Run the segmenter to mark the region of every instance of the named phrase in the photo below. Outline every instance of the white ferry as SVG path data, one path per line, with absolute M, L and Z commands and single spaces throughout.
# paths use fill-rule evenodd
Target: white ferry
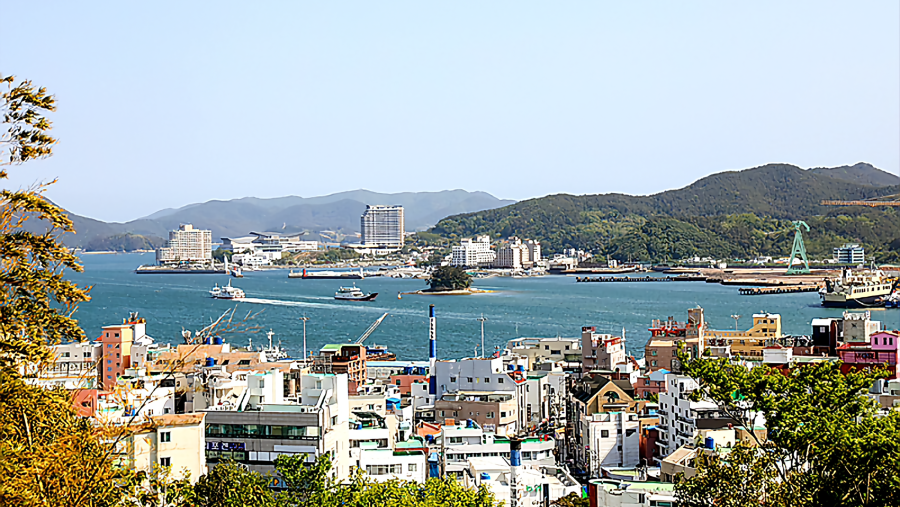
M 242 289 L 231 286 L 231 282 L 230 279 L 227 285 L 221 287 L 216 284 L 214 288 L 208 292 L 211 297 L 217 299 L 225 299 L 229 300 L 245 298 L 245 294 Z
M 859 270 L 855 272 L 849 269 L 842 269 L 841 277 L 837 279 L 827 280 L 825 286 L 819 292 L 823 307 L 832 307 L 848 308 L 857 307 L 866 307 L 878 305 L 883 299 L 891 294 L 893 287 L 893 281 L 885 276 L 881 270 Z
M 378 293 L 374 293 L 366 294 L 354 285 L 351 287 L 340 287 L 338 292 L 335 293 L 334 299 L 338 300 L 357 301 L 372 301 L 377 297 Z

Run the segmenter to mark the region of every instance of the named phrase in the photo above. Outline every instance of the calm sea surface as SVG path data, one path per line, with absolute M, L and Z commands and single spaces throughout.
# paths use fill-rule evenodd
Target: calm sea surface
M 651 320 L 671 316 L 684 322 L 688 308 L 701 305 L 713 329 L 734 329 L 733 314 L 741 315 L 740 328 L 750 327 L 752 314 L 765 311 L 782 314 L 784 333 L 809 335 L 811 318 L 841 315 L 841 310 L 820 308 L 818 294 L 810 293 L 768 296 L 739 296 L 737 288 L 699 282 L 641 283 L 576 283 L 574 277 L 554 276 L 527 279 L 493 278 L 477 281 L 474 285 L 497 293 L 465 296 L 404 296 L 398 301 L 397 293 L 425 288 L 425 280 L 378 277 L 355 281 L 362 290 L 381 294 L 375 302 L 340 302 L 333 299 L 334 292 L 349 281 L 288 279 L 286 269 L 246 273 L 243 279 L 231 279 L 233 285 L 243 289 L 251 301 L 238 303 L 238 314 L 261 311 L 254 323 L 273 330 L 287 350 L 298 357 L 302 339 L 302 324 L 297 318 L 307 315 L 307 345 L 314 351 L 324 344 L 346 342 L 361 335 L 373 321 L 386 312 L 390 315 L 365 343 L 386 345 L 401 359 L 428 359 L 428 304 L 436 304 L 438 357 L 455 358 L 474 354 L 474 347 L 480 344 L 480 324 L 476 319 L 484 313 L 487 351 L 516 337 L 580 336 L 581 326 L 596 326 L 600 332 L 620 333 L 624 327 L 628 351 L 641 358 Z M 224 284 L 231 278 L 223 275 L 137 275 L 132 271 L 139 265 L 154 262 L 154 254 L 149 254 L 83 255 L 84 273 L 68 275 L 79 284 L 93 286 L 90 303 L 83 304 L 75 315 L 89 337 L 99 336 L 101 326 L 118 323 L 133 310 L 148 319 L 147 332 L 159 342 L 181 343 L 181 329 L 197 330 L 236 304 L 209 298 L 207 292 L 215 283 Z M 900 310 L 875 311 L 873 316 L 896 328 Z M 227 341 L 243 346 L 247 344 L 247 335 L 227 337 Z M 261 334 L 252 337 L 260 345 L 266 338 Z

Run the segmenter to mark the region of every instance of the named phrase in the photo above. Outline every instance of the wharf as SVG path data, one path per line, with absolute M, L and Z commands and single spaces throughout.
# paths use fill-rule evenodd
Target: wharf
M 635 282 L 667 282 L 690 281 L 706 281 L 707 277 L 700 275 L 681 275 L 673 277 L 655 277 L 651 276 L 635 277 L 621 276 L 623 277 L 576 277 L 576 282 L 618 282 L 622 283 Z
M 789 286 L 775 286 L 753 287 L 746 287 L 738 289 L 741 295 L 760 295 L 783 294 L 793 293 L 816 292 L 820 289 L 817 285 L 791 285 Z
M 225 269 L 184 269 L 172 268 L 156 267 L 140 266 L 135 271 L 136 274 L 226 274 L 224 275 L 230 274 Z

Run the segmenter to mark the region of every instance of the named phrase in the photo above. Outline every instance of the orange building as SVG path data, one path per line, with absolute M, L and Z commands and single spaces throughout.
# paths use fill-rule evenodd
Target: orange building
M 130 366 L 131 347 L 134 340 L 134 327 L 138 322 L 130 322 L 125 321 L 122 325 L 104 326 L 101 335 L 97 340 L 101 345 L 98 369 L 99 381 L 105 390 L 111 390 L 115 388 L 118 377 Z

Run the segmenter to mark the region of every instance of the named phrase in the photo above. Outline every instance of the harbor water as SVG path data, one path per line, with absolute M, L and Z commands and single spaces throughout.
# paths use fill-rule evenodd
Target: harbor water
M 712 329 L 735 329 L 734 315 L 739 315 L 738 328 L 750 328 L 754 312 L 781 313 L 785 334 L 809 334 L 812 318 L 841 316 L 843 310 L 822 308 L 817 293 L 782 294 L 769 296 L 740 296 L 738 288 L 700 282 L 644 283 L 577 283 L 572 276 L 549 276 L 529 278 L 494 277 L 475 281 L 474 286 L 495 292 L 463 296 L 426 296 L 406 295 L 399 299 L 396 294 L 426 288 L 426 280 L 374 277 L 361 280 L 330 280 L 288 279 L 288 270 L 248 271 L 240 280 L 223 275 L 136 275 L 133 271 L 138 265 L 154 262 L 154 254 L 82 255 L 85 273 L 71 273 L 67 276 L 82 286 L 91 286 L 91 301 L 80 306 L 75 316 L 90 339 L 98 337 L 102 326 L 119 323 L 134 310 L 148 320 L 147 333 L 159 342 L 182 343 L 181 329 L 198 330 L 235 305 L 239 316 L 258 312 L 252 323 L 264 331 L 252 336 L 253 343 L 262 345 L 269 328 L 290 354 L 299 357 L 302 343 L 302 317 L 307 316 L 307 341 L 309 350 L 316 350 L 326 343 L 345 343 L 358 337 L 384 312 L 390 314 L 365 343 L 387 346 L 400 359 L 426 359 L 428 355 L 428 304 L 435 304 L 437 317 L 437 345 L 439 358 L 456 358 L 480 354 L 481 328 L 478 318 L 485 315 L 485 341 L 488 355 L 514 337 L 580 336 L 582 326 L 596 326 L 598 332 L 621 334 L 624 328 L 628 353 L 642 358 L 651 320 L 672 317 L 684 322 L 688 308 L 702 306 Z M 379 292 L 374 302 L 337 301 L 332 298 L 340 286 L 354 283 L 365 292 Z M 229 282 L 245 291 L 248 299 L 240 302 L 210 299 L 208 292 L 214 285 Z M 873 318 L 892 328 L 900 327 L 900 309 L 873 311 Z M 252 335 L 226 336 L 226 340 L 238 346 L 246 346 Z

